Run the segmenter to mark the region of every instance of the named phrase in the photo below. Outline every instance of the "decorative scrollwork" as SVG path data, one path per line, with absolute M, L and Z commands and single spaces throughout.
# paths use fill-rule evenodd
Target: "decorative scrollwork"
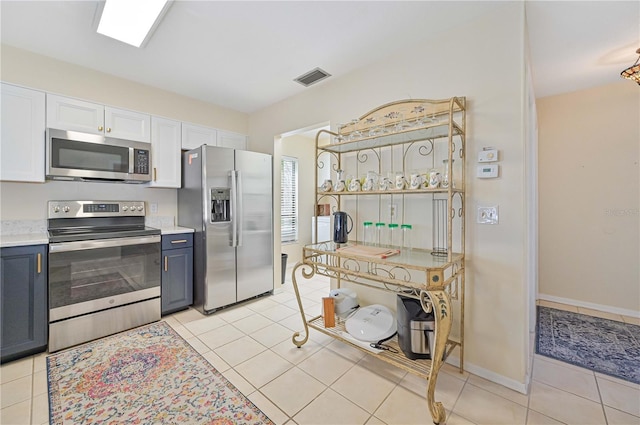
M 405 282 L 410 282 L 411 280 L 411 275 L 409 271 L 402 267 L 396 266 L 390 269 L 390 274 L 392 278 L 397 280 L 401 280 Z
M 339 164 L 338 166 L 339 159 L 338 155 L 334 152 L 328 152 L 330 155 L 334 157 L 335 161 L 332 165 L 332 170 L 336 172 L 339 168 Z M 325 167 L 325 163 L 321 158 L 321 154 L 317 155 L 317 161 L 316 159 L 318 169 L 322 169 Z
M 360 264 L 357 260 L 349 258 L 346 258 L 341 267 L 349 271 L 359 272 L 360 270 Z
M 319 193 L 317 198 L 318 200 L 318 201 L 324 198 L 331 198 L 335 201 L 337 202 L 338 200 L 337 195 L 336 195 L 331 192 L 326 192 L 324 193 Z
M 367 153 L 366 152 L 370 150 L 377 158 L 379 164 L 380 160 L 380 154 L 374 149 L 370 148 L 370 149 L 359 151 L 358 152 L 356 156 L 359 163 L 363 163 L 367 162 L 369 157 Z
M 314 267 L 309 264 L 306 263 L 302 266 L 301 271 L 302 274 L 305 279 L 309 279 L 315 275 L 316 271 L 316 267 Z
M 425 312 L 430 314 L 433 310 L 433 304 L 429 297 L 428 293 L 426 291 L 422 290 L 421 290 L 419 295 L 419 299 L 422 307 Z
M 429 139 L 425 141 L 429 143 L 429 145 L 428 146 L 422 145 L 418 148 L 418 153 L 423 156 L 427 156 L 431 154 L 433 152 L 434 148 L 434 143 L 433 139 Z

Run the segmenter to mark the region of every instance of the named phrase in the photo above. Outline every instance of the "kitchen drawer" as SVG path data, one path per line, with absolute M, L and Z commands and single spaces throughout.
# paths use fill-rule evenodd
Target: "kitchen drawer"
M 192 247 L 193 245 L 193 233 L 183 233 L 179 234 L 163 235 L 162 238 L 162 250 L 183 248 Z

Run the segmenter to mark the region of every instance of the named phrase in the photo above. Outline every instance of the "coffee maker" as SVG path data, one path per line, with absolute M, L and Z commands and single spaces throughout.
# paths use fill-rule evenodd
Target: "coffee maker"
M 433 351 L 435 341 L 434 337 L 435 319 L 433 312 L 427 313 L 423 310 L 420 301 L 416 299 L 398 295 L 397 298 L 397 322 L 398 344 L 405 356 L 410 359 L 430 359 Z

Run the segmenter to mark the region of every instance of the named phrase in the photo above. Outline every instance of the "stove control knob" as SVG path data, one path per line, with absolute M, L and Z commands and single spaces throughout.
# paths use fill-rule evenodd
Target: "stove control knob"
M 58 213 L 60 211 L 60 207 L 59 206 L 55 206 L 53 209 L 54 214 L 55 213 Z
M 71 210 L 70 209 L 69 206 L 64 206 L 63 209 L 64 212 L 67 213 Z
M 124 211 L 128 211 L 128 207 L 126 205 L 122 207 L 123 212 Z
M 137 209 L 138 211 L 142 211 L 143 210 L 143 206 L 138 206 Z

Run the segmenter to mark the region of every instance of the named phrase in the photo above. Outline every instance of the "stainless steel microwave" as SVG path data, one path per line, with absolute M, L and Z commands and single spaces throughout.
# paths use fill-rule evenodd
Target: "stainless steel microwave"
M 47 128 L 46 137 L 46 178 L 57 180 L 96 181 L 104 181 L 134 183 L 142 183 L 151 181 L 151 145 L 147 143 L 106 137 L 101 135 L 91 134 Z

